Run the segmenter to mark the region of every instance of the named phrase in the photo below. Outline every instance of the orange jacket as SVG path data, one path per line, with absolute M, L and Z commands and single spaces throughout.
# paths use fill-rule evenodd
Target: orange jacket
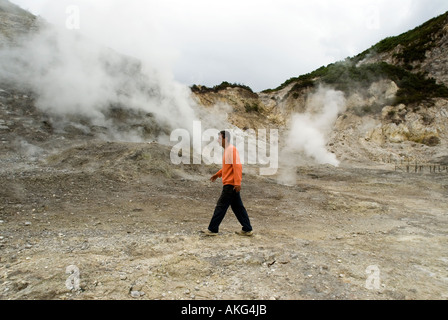
M 239 153 L 235 146 L 230 144 L 225 148 L 223 156 L 223 165 L 222 169 L 215 174 L 222 179 L 223 185 L 241 186 L 242 176 L 242 165 L 240 160 Z

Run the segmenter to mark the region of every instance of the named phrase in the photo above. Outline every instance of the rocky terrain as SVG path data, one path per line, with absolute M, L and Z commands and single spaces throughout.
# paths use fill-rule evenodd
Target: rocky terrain
M 126 143 L 91 141 L 72 145 L 46 158 L 27 161 L 26 157 L 2 159 L 1 190 L 0 224 L 1 272 L 0 290 L 2 299 L 392 299 L 446 299 L 448 253 L 446 249 L 447 218 L 446 214 L 448 186 L 445 172 L 419 173 L 395 171 L 392 165 L 373 168 L 318 166 L 296 167 L 290 174 L 296 182 L 285 185 L 274 177 L 262 177 L 245 172 L 242 195 L 256 232 L 253 238 L 242 238 L 234 233 L 240 226 L 230 210 L 216 238 L 205 238 L 198 232 L 207 227 L 221 188 L 219 183 L 211 184 L 208 179 L 218 168 L 203 166 L 177 168 L 168 161 L 169 149 L 156 143 Z
M 276 299 L 365 299 L 378 300 L 447 299 L 448 270 L 447 229 L 448 101 L 443 88 L 447 64 L 443 52 L 447 37 L 447 27 L 441 27 L 431 39 L 437 43 L 428 47 L 422 62 L 412 64 L 416 69 L 401 71 L 410 61 L 401 61 L 399 53 L 406 49 L 405 41 L 385 51 L 357 57 L 345 63 L 344 74 L 350 74 L 349 89 L 329 82 L 341 65 L 329 66 L 314 74 L 293 79 L 276 89 L 255 93 L 245 86 L 226 83 L 215 88 L 193 86 L 188 100 L 204 119 L 225 119 L 225 123 L 241 129 L 279 129 L 281 152 L 288 148 L 287 137 L 295 114 L 318 115 L 322 112 L 314 102 L 321 87 L 342 99 L 343 108 L 337 112 L 326 135 L 325 148 L 340 161 L 339 166 L 320 164 L 295 149 L 287 163 L 283 161 L 275 176 L 259 176 L 258 165 L 244 165 L 242 197 L 256 234 L 248 239 L 234 234 L 240 227 L 230 209 L 217 237 L 205 238 L 199 231 L 207 227 L 222 187 L 219 181 L 211 183 L 208 178 L 220 168 L 216 165 L 174 165 L 170 160 L 171 145 L 159 138 L 171 130 L 158 113 L 138 108 L 127 108 L 126 100 L 100 109 L 101 121 L 83 115 L 56 113 L 42 107 L 40 94 L 28 86 L 6 81 L 0 85 L 0 299 L 196 299 Z M 0 50 L 15 43 L 18 35 L 36 31 L 35 17 L 2 0 L 0 4 Z M 107 61 L 107 75 L 112 76 L 126 64 L 125 79 L 134 73 L 139 74 L 139 81 L 122 90 L 136 93 L 148 83 L 138 62 L 114 55 L 108 55 L 120 68 Z M 423 76 L 417 80 L 431 88 L 426 99 L 398 101 L 412 72 Z M 153 83 L 147 93 L 168 109 L 173 100 L 163 96 L 162 87 Z M 371 63 L 372 81 L 353 81 L 353 72 Z M 446 15 L 430 23 L 446 21 Z M 395 69 L 377 63 L 393 63 Z M 425 82 L 432 76 L 435 82 Z

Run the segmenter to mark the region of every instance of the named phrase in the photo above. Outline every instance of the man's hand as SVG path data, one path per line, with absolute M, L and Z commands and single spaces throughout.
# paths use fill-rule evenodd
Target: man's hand
M 213 175 L 210 179 L 211 182 L 215 182 L 218 177 L 217 175 Z
M 237 193 L 241 191 L 241 186 L 234 186 L 234 189 Z

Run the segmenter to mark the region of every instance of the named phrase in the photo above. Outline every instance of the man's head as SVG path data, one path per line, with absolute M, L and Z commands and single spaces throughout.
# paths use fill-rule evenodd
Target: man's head
M 218 140 L 219 142 L 222 146 L 224 149 L 229 143 L 230 145 L 230 138 L 231 136 L 229 132 L 225 130 L 224 130 L 219 133 L 219 138 Z

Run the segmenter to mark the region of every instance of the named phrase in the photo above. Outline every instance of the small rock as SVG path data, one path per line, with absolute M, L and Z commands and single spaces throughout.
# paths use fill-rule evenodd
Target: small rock
M 30 226 L 31 224 L 31 222 L 27 221 L 23 224 L 26 226 Z
M 29 283 L 25 281 L 21 280 L 23 281 L 18 282 L 17 285 L 17 290 L 20 290 L 18 291 L 25 289 L 27 286 L 28 288 Z
M 143 296 L 145 293 L 141 291 L 131 291 L 130 293 L 132 297 L 137 298 Z

